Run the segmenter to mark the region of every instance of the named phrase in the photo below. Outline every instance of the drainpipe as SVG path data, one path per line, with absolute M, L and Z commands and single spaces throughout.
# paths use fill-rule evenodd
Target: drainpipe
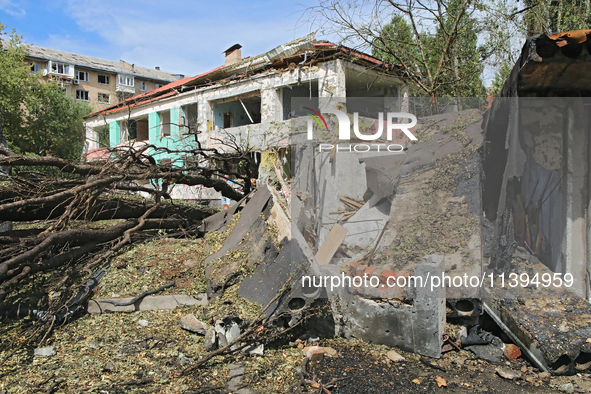
M 298 63 L 298 86 L 300 85 L 301 79 L 301 69 L 302 67 L 305 63 L 307 59 L 307 55 L 308 51 L 305 51 L 304 56 L 305 54 L 304 59 L 302 62 Z

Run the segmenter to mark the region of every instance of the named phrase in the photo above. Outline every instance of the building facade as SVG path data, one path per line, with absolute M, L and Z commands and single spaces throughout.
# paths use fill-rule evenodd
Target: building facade
M 179 79 L 184 76 L 161 71 L 158 67 L 154 70 L 130 64 L 122 60 L 118 62 L 75 54 L 32 45 L 28 47 L 28 55 L 24 58 L 31 66 L 31 72 L 36 73 L 42 81 L 53 80 L 64 88 L 67 94 L 79 100 L 87 102 L 96 110 L 101 110 L 132 96 L 153 90 Z
M 224 52 L 226 56 L 225 64 L 206 73 L 173 82 L 159 89 L 132 97 L 123 102 L 87 116 L 86 121 L 89 158 L 93 157 L 93 151 L 99 148 L 96 128 L 109 124 L 110 147 L 141 146 L 145 144 L 165 148 L 153 154 L 157 160 L 178 161 L 184 159 L 165 150 L 185 150 L 194 147 L 197 138 L 202 147 L 228 149 L 223 142 L 230 139 L 236 144 L 259 155 L 272 150 L 285 152 L 289 145 L 290 127 L 295 119 L 305 117 L 300 108 L 292 108 L 292 98 L 298 97 L 313 100 L 337 98 L 346 102 L 348 111 L 363 111 L 355 108 L 355 103 L 346 98 L 371 97 L 393 102 L 395 110 L 403 109 L 408 92 L 406 84 L 396 68 L 368 55 L 327 42 L 317 42 L 313 34 L 275 48 L 261 55 L 242 59 L 239 45 L 235 45 Z

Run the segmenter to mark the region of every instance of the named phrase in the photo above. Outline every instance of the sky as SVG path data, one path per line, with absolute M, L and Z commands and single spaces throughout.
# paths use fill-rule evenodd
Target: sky
M 224 63 L 223 51 L 237 43 L 242 45 L 242 57 L 255 56 L 309 33 L 311 28 L 301 21 L 305 2 L 293 0 L 261 0 L 251 1 L 225 0 L 222 4 L 216 1 L 188 0 L 153 1 L 149 0 L 104 0 L 100 1 L 80 0 L 55 0 L 51 1 L 17 0 L 0 0 L 0 23 L 7 26 L 5 33 L 14 28 L 26 43 L 59 50 L 116 61 L 121 60 L 143 67 L 152 68 L 159 66 L 163 71 L 191 76 L 206 72 Z

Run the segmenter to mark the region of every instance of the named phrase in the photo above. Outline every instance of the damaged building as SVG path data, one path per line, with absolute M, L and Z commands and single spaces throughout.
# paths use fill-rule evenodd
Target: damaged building
M 527 40 L 519 60 L 513 69 L 500 94 L 495 100 L 484 123 L 483 168 L 484 179 L 482 204 L 486 231 L 484 256 L 489 269 L 507 273 L 527 273 L 529 277 L 552 278 L 553 286 L 546 283 L 518 286 L 519 292 L 509 297 L 499 289 L 489 289 L 485 306 L 490 315 L 507 331 L 536 364 L 556 373 L 573 373 L 587 370 L 591 365 L 591 347 L 589 342 L 591 309 L 588 302 L 590 295 L 591 241 L 589 227 L 590 177 L 589 133 L 590 121 L 589 114 L 591 86 L 589 67 L 591 59 L 591 29 L 549 35 L 543 34 Z
M 401 132 L 384 139 L 384 125 L 365 104 L 379 97 L 370 107 L 402 114 L 408 111 L 408 88 L 396 69 L 372 57 L 328 42 L 317 42 L 312 35 L 278 47 L 262 55 L 242 59 L 239 44 L 225 50 L 226 64 L 204 74 L 180 80 L 89 116 L 86 123 L 91 156 L 98 148 L 95 128 L 108 123 L 111 147 L 152 145 L 169 149 L 153 153 L 158 160 L 186 160 L 170 152 L 198 141 L 206 147 L 224 148 L 228 139 L 252 150 L 262 183 L 275 171 L 290 181 L 290 210 L 265 188 L 259 188 L 244 207 L 249 221 L 234 235 L 236 245 L 255 227 L 261 211 L 268 213 L 270 200 L 286 234 L 282 247 L 265 256 L 253 274 L 243 279 L 239 295 L 265 306 L 295 271 L 311 280 L 294 283 L 289 302 L 281 307 L 292 315 L 288 325 L 297 322 L 302 311 L 321 299 L 330 299 L 333 334 L 394 346 L 435 358 L 444 352 L 464 347 L 478 354 L 496 341 L 471 334 L 451 336 L 445 323 L 453 320 L 474 326 L 485 314 L 491 317 L 506 340 L 513 342 L 540 371 L 569 375 L 591 369 L 591 308 L 588 303 L 591 242 L 587 215 L 590 198 L 589 109 L 591 44 L 588 31 L 538 36 L 527 40 L 520 57 L 502 91 L 485 114 L 479 108 L 418 118 L 411 130 L 418 140 L 414 142 Z M 304 110 L 310 101 L 319 110 L 333 104 L 349 116 L 349 123 L 376 137 L 375 143 L 396 143 L 403 148 L 396 154 L 373 147 L 363 151 L 338 149 L 331 131 L 339 124 L 333 115 L 319 120 L 315 142 L 305 137 L 313 122 Z M 177 199 L 216 200 L 215 192 L 176 185 Z M 215 275 L 207 273 L 210 297 L 225 287 L 217 282 L 233 273 L 230 264 Z M 417 277 L 425 278 L 442 278 L 434 288 L 416 284 Z M 477 279 L 459 286 L 443 280 L 444 276 Z M 509 287 L 511 275 L 527 274 L 528 282 Z M 340 278 L 339 284 L 314 285 L 319 278 Z M 369 285 L 354 283 L 355 277 L 368 278 Z M 364 139 L 352 138 L 348 146 L 363 143 Z M 560 285 L 544 286 L 542 277 Z M 225 213 L 209 220 L 228 220 Z M 277 167 L 277 157 L 284 158 L 282 169 Z M 209 260 L 221 258 L 229 246 Z M 323 142 L 331 147 L 323 151 L 318 148 Z M 296 263 L 306 261 L 302 272 Z M 503 357 L 504 343 L 497 347 Z
M 172 149 L 179 148 L 186 149 L 196 145 L 196 138 L 203 147 L 225 150 L 231 149 L 222 142 L 228 140 L 228 135 L 242 149 L 250 151 L 261 172 L 259 178 L 264 182 L 276 163 L 267 165 L 267 152 L 284 158 L 283 177 L 290 178 L 288 149 L 291 119 L 306 115 L 300 109 L 291 107 L 292 97 L 306 97 L 313 100 L 322 97 L 377 97 L 392 98 L 401 106 L 409 91 L 396 68 L 368 55 L 328 42 L 318 42 L 312 34 L 253 57 L 242 58 L 240 45 L 236 44 L 225 51 L 225 64 L 201 75 L 181 79 L 153 91 L 135 96 L 121 103 L 87 116 L 86 120 L 89 161 L 100 156 L 97 127 L 108 124 L 110 133 L 109 147 L 150 145 Z M 173 197 L 204 200 L 221 198 L 215 191 L 184 187 L 178 184 L 173 191 Z M 172 154 L 159 152 L 155 157 L 158 161 L 169 160 L 172 164 L 185 158 Z

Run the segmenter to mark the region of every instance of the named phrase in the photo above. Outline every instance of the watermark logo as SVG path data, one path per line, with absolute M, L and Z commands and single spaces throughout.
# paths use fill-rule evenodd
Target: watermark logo
M 412 142 L 417 140 L 410 130 L 415 127 L 417 123 L 417 119 L 415 115 L 408 113 L 387 112 L 386 117 L 386 140 L 393 141 L 393 130 L 401 130 Z M 379 112 L 378 116 L 377 131 L 373 134 L 364 134 L 359 131 L 359 113 L 354 111 L 353 118 L 353 131 L 355 135 L 359 140 L 368 141 L 374 141 L 380 139 L 384 133 L 384 113 Z M 351 123 L 349 117 L 345 112 L 334 109 L 330 109 L 323 112 L 336 115 L 339 127 L 339 140 L 351 140 Z M 326 121 L 320 112 L 307 107 L 305 107 L 310 117 L 308 120 L 307 139 L 312 141 L 313 137 L 313 121 L 314 119 L 322 131 L 322 124 L 327 131 L 329 129 Z M 411 123 L 394 123 L 394 119 L 410 119 Z

